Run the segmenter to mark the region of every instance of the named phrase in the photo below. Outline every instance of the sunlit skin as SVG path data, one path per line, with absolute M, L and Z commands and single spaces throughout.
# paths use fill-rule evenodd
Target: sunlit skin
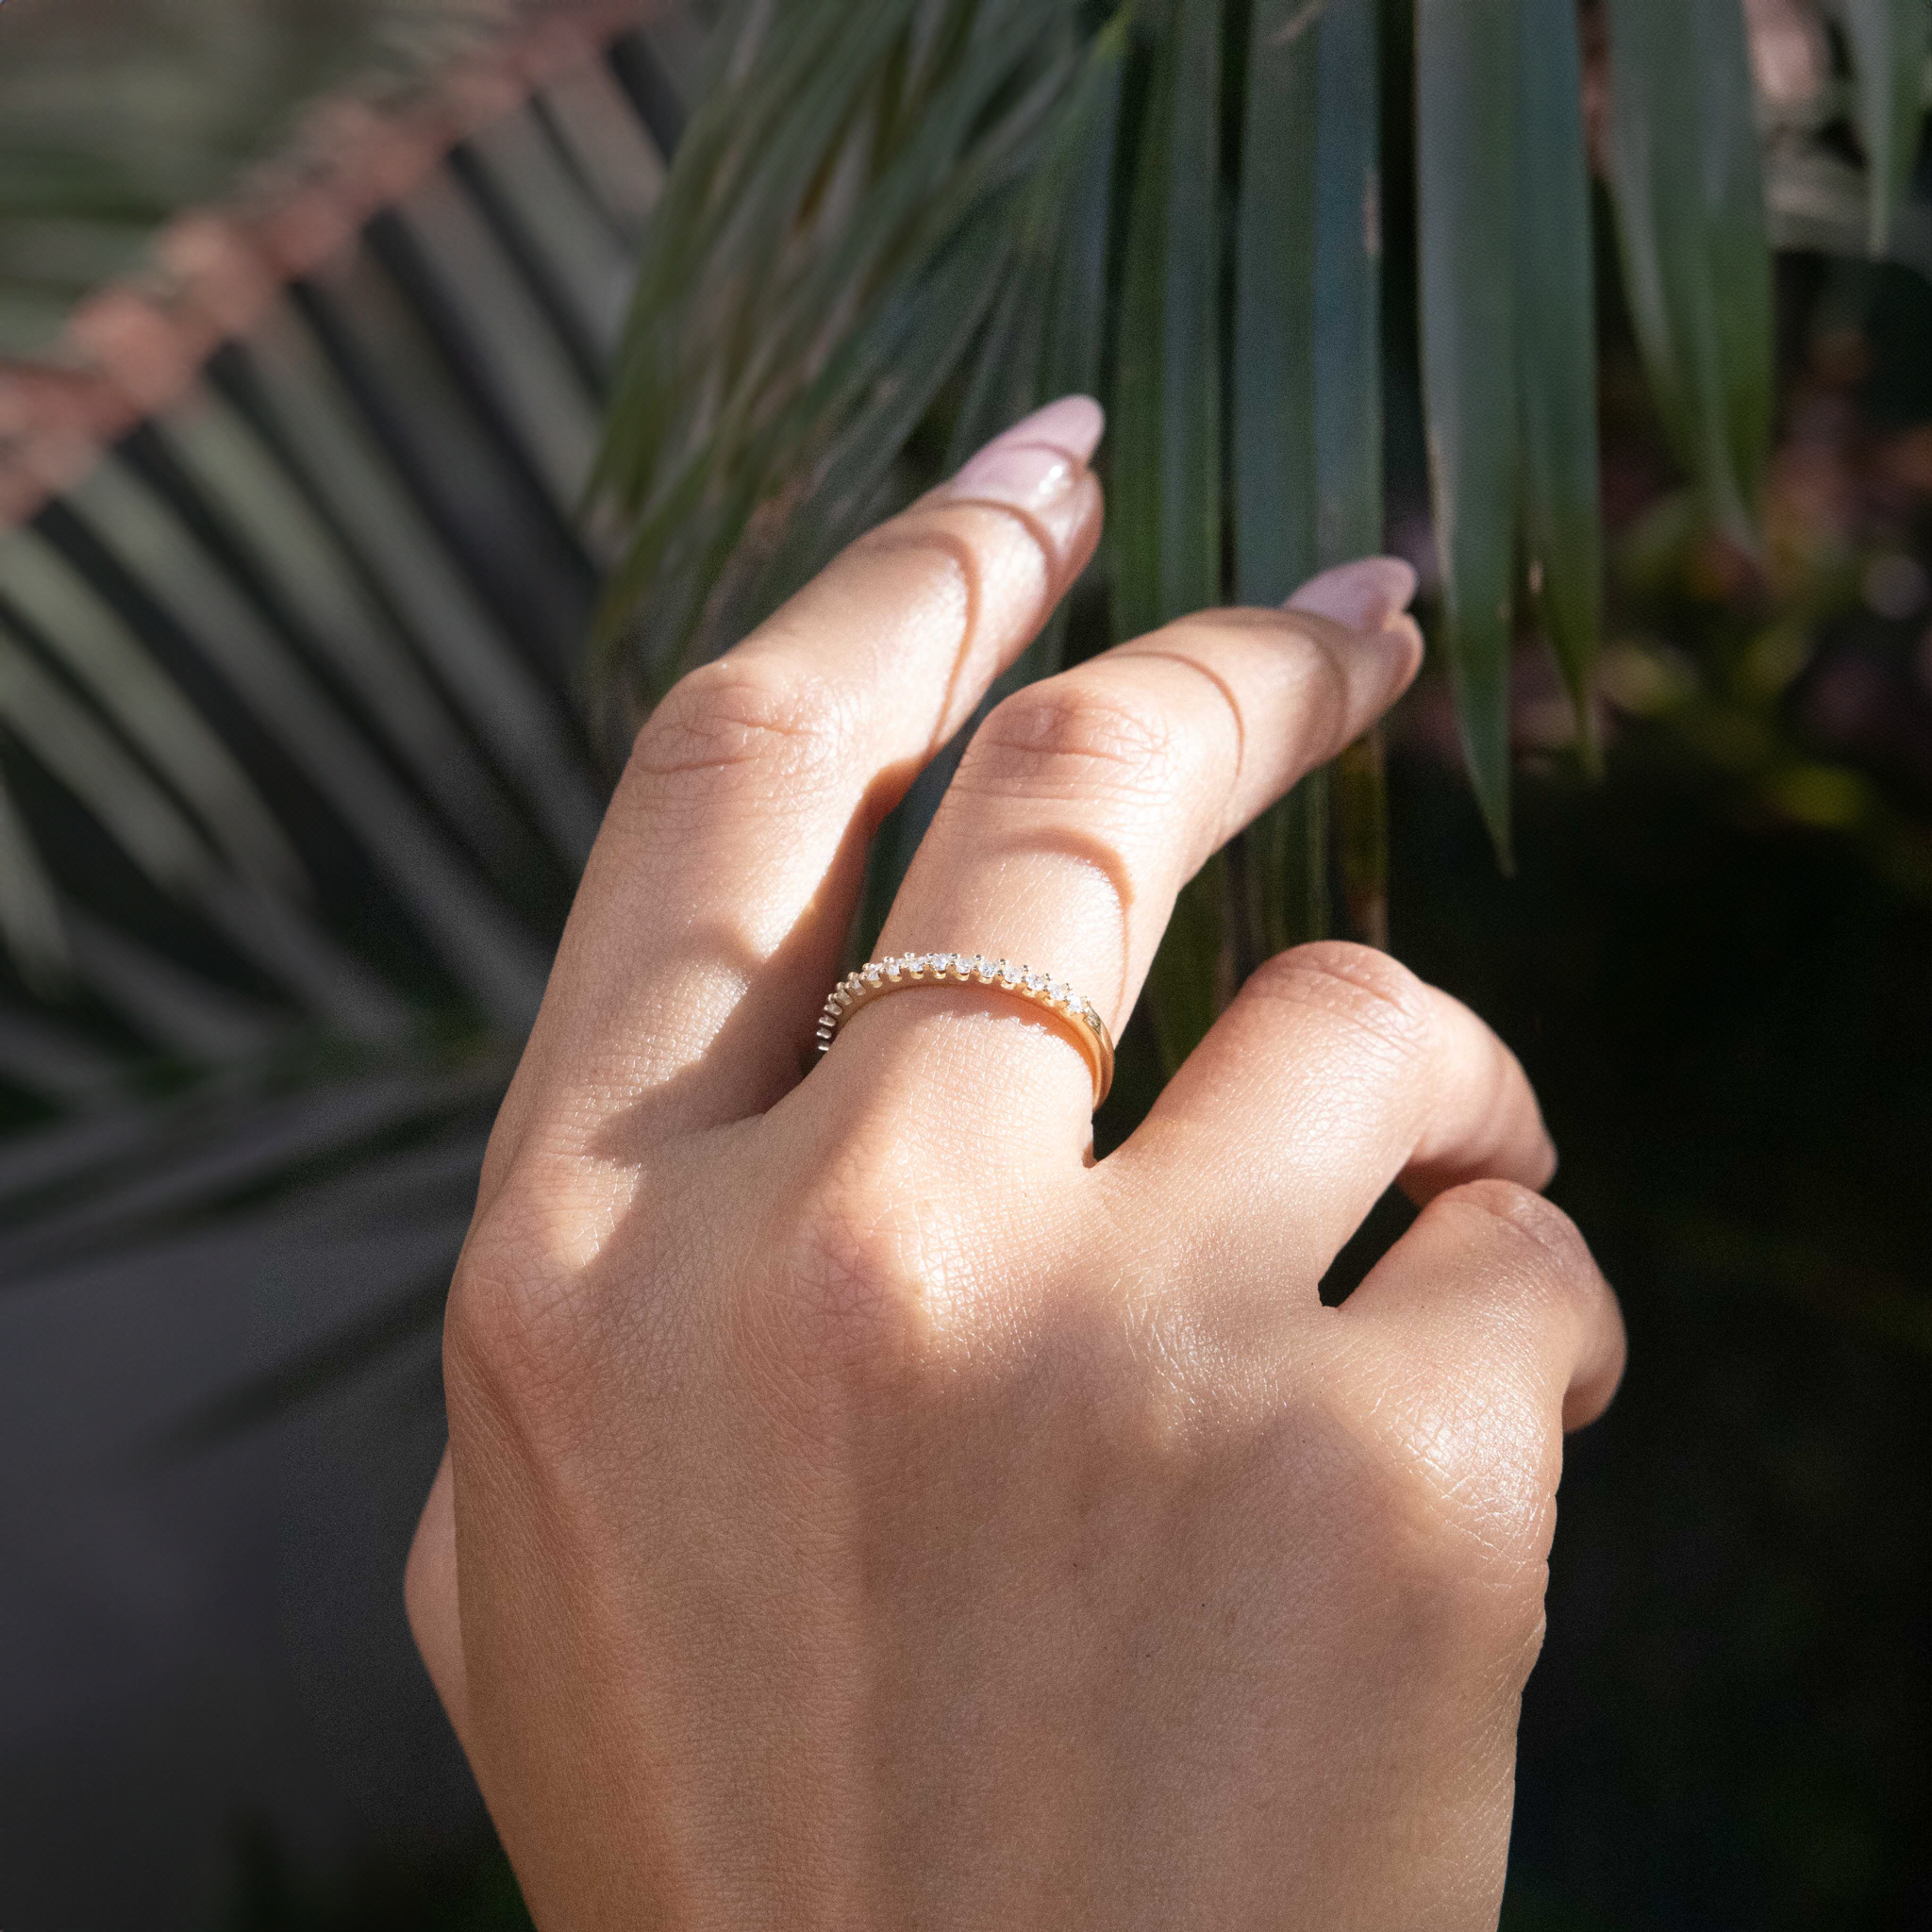
M 1089 1064 L 1049 1017 L 996 991 L 921 987 L 858 1011 L 808 1077 L 815 1017 L 840 969 L 869 834 L 1041 626 L 1099 538 L 1098 407 L 1071 397 L 1010 430 L 947 484 L 858 543 L 765 625 L 674 691 L 642 729 L 586 874 L 536 1028 L 494 1132 L 444 1334 L 451 1447 L 425 1507 L 407 1581 L 415 1635 L 544 1932 L 673 1928 L 1491 1927 L 1504 1883 L 1520 1692 L 1539 1649 L 1562 1434 L 1603 1409 L 1624 1360 L 1617 1307 L 1573 1225 L 1539 1195 L 1556 1158 L 1518 1063 L 1476 1017 L 1381 954 L 1336 943 L 1298 948 L 1258 971 L 1124 1147 L 1092 1160 Z M 1206 611 L 1009 697 L 978 731 L 893 908 L 877 952 L 954 951 L 1031 961 L 1087 993 L 1117 1032 L 1138 996 L 1178 888 L 1220 843 L 1386 709 L 1418 667 L 1407 566 L 1375 558 L 1316 578 L 1286 611 Z M 1424 1212 L 1342 1307 L 1322 1307 L 1317 1283 L 1385 1188 L 1399 1178 Z

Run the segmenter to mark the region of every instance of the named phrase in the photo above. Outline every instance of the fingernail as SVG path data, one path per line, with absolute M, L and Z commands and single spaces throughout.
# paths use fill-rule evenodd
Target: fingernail
M 951 494 L 1038 512 L 1049 508 L 1069 493 L 1081 477 L 1105 428 L 1105 415 L 1098 404 L 1083 394 L 1059 399 L 1026 417 L 980 449 L 957 474 L 946 488 Z
M 1285 608 L 1308 611 L 1357 630 L 1376 630 L 1409 604 L 1418 584 L 1414 568 L 1400 558 L 1375 556 L 1325 571 L 1300 587 Z

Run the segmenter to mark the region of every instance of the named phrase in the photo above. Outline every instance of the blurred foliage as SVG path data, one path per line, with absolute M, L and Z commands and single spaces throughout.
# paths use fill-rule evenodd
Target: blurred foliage
M 510 14 L 515 0 L 12 0 L 0 10 L 0 357 L 30 357 L 52 349 L 66 312 L 82 294 L 134 266 L 158 224 L 230 188 L 238 171 L 285 139 L 303 108 L 319 94 L 351 80 L 376 92 L 405 86 Z

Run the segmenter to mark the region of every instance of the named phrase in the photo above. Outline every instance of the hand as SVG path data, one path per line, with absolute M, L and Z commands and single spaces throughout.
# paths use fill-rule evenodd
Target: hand
M 1561 1432 L 1601 1410 L 1623 1361 L 1616 1307 L 1572 1224 L 1537 1195 L 1554 1158 L 1520 1067 L 1475 1017 L 1380 954 L 1335 943 L 1300 948 L 1260 969 L 1120 1152 L 1092 1163 L 1089 1066 L 1052 1018 L 997 991 L 919 988 L 858 1012 L 809 1078 L 799 1075 L 849 927 L 868 835 L 1046 618 L 1096 543 L 1098 408 L 1074 397 L 1010 430 L 949 483 L 860 541 L 753 637 L 678 685 L 641 731 L 589 868 L 536 1029 L 495 1130 L 445 1329 L 451 1448 L 419 1530 L 407 1592 L 417 1637 L 544 1932 L 691 1927 L 1471 1928 L 1494 1924 L 1508 1834 L 1519 1693 L 1538 1649 Z M 1006 700 L 976 735 L 892 910 L 880 952 L 956 950 L 1027 960 L 1081 989 L 1117 1030 L 1134 1004 L 1178 888 L 1228 836 L 1370 724 L 1411 679 L 1419 656 L 1407 566 L 1377 560 L 1319 577 L 1291 609 L 1195 615 Z M 1330 1259 L 1394 1178 L 1428 1206 L 1344 1307 L 1317 1300 Z

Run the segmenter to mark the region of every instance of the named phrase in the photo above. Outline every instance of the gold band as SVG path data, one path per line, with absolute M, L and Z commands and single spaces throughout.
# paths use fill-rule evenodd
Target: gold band
M 1060 1020 L 1090 1063 L 1096 1110 L 1104 1100 L 1113 1079 L 1115 1046 L 1105 1022 L 1094 1006 L 1065 984 L 1021 964 L 949 954 L 912 954 L 873 961 L 843 978 L 827 999 L 818 1027 L 818 1051 L 825 1052 L 850 1015 L 887 994 L 914 988 L 949 985 L 984 987 L 1009 993 L 1048 1012 Z

